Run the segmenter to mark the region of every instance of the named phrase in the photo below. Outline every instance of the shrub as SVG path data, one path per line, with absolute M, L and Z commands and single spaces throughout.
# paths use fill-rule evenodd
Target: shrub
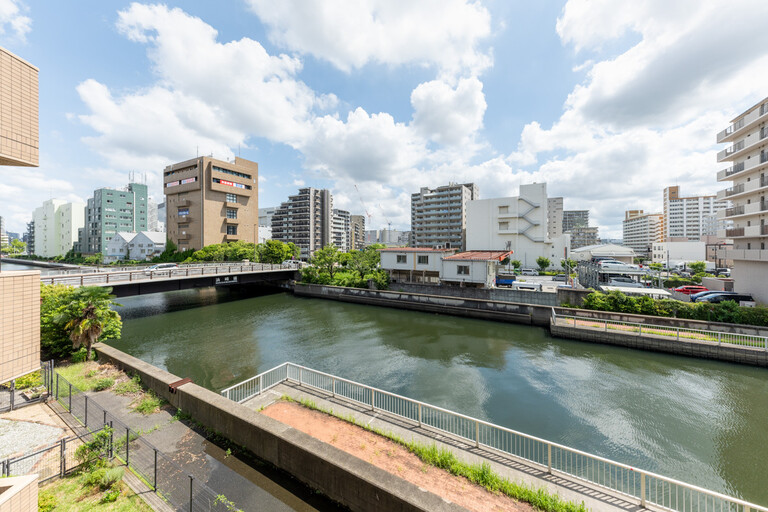
M 106 492 L 102 497 L 99 502 L 99 503 L 103 504 L 115 502 L 119 496 L 121 492 L 119 488 L 115 487 Z
M 42 385 L 42 379 L 40 371 L 36 371 L 15 379 L 15 388 L 18 390 L 26 389 L 36 387 Z
M 57 502 L 56 497 L 49 491 L 41 491 L 38 496 L 38 512 L 49 512 L 55 509 Z
M 120 395 L 132 394 L 140 392 L 142 389 L 139 376 L 135 375 L 132 379 L 128 381 L 122 382 L 116 385 L 114 390 L 115 394 Z
M 114 384 L 114 379 L 108 377 L 104 377 L 106 378 L 99 379 L 94 385 L 93 389 L 96 391 L 102 391 L 111 388 Z
M 155 412 L 161 407 L 163 403 L 162 399 L 161 399 L 150 390 L 147 393 L 145 397 L 141 399 L 137 406 L 134 409 L 142 414 L 147 415 L 151 414 Z
M 122 479 L 124 474 L 124 468 L 116 467 L 112 468 L 105 469 L 100 478 L 98 482 L 100 489 L 103 490 L 111 489 L 114 485 Z

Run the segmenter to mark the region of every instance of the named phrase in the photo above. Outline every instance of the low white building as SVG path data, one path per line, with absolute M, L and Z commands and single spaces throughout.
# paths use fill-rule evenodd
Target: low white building
M 260 244 L 272 239 L 272 230 L 271 226 L 266 226 L 258 225 L 258 242 Z
M 108 243 L 103 258 L 105 263 L 110 263 L 115 261 L 128 259 L 142 261 L 148 260 L 158 255 L 164 251 L 166 246 L 166 233 L 160 232 L 143 231 L 138 233 L 128 232 L 117 232 Z
M 52 257 L 63 255 L 70 251 L 78 240 L 78 230 L 85 227 L 85 203 L 68 203 L 54 198 L 46 201 L 33 212 L 33 218 L 35 237 L 34 254 L 39 256 Z
M 668 261 L 675 264 L 685 262 L 706 261 L 706 243 L 703 241 L 686 241 L 676 242 L 657 242 L 652 245 L 652 262 L 664 264 Z
M 549 201 L 546 190 L 546 183 L 520 185 L 519 196 L 481 200 L 473 200 L 468 203 L 467 214 L 466 246 L 468 251 L 514 251 L 514 259 L 521 261 L 523 267 L 536 267 L 536 258 L 543 257 L 549 258 L 553 266 L 558 266 L 562 259 L 570 257 L 570 235 L 564 234 L 550 239 L 548 227 L 550 223 L 548 212 Z
M 440 279 L 441 283 L 453 285 L 489 288 L 494 287 L 498 267 L 501 261 L 512 255 L 512 251 L 468 251 L 443 257 Z
M 622 262 L 630 264 L 634 263 L 634 259 L 636 255 L 635 251 L 629 247 L 612 244 L 601 244 L 588 246 L 575 249 L 571 252 L 572 258 L 577 261 L 590 261 L 594 258 L 601 257 L 609 257 Z
M 404 248 L 387 248 L 379 250 L 381 258 L 381 266 L 389 275 L 391 283 L 404 282 L 430 284 L 439 284 L 442 267 L 442 257 L 455 253 L 454 249 Z

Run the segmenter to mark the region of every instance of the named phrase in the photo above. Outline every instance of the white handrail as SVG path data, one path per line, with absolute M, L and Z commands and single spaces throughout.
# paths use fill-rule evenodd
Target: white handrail
M 383 411 L 411 421 L 415 420 L 391 410 L 375 406 L 375 395 L 382 395 L 397 399 L 414 406 L 418 406 L 419 415 L 418 424 L 422 426 L 474 441 L 477 445 L 501 451 L 542 467 L 546 467 L 549 473 L 556 471 L 639 500 L 641 506 L 651 503 L 672 510 L 672 487 L 668 487 L 669 495 L 669 502 L 665 504 L 666 491 L 662 491 L 662 503 L 655 503 L 652 498 L 648 478 L 670 486 L 676 486 L 692 493 L 699 493 L 704 500 L 703 506 L 700 499 L 689 502 L 687 510 L 694 510 L 691 505 L 696 504 L 696 510 L 709 510 L 710 499 L 714 508 L 714 501 L 719 500 L 729 504 L 744 507 L 744 511 L 750 510 L 768 512 L 768 508 L 658 474 L 643 470 L 618 462 L 573 448 L 523 433 L 482 420 L 423 402 L 290 362 L 286 362 L 240 383 L 222 390 L 221 394 L 228 398 L 232 390 L 250 383 L 282 368 L 286 368 L 286 377 L 279 381 L 296 381 L 301 385 L 328 392 L 325 388 L 307 382 L 302 376 L 305 372 L 331 379 L 333 396 L 354 402 L 370 405 L 372 409 Z M 596 462 L 627 471 L 626 475 L 635 474 L 640 476 L 640 495 L 625 492 L 614 487 L 602 484 L 593 478 L 553 467 L 552 448 L 577 456 L 583 457 L 592 462 Z M 521 455 L 480 442 L 479 429 L 481 425 L 494 431 L 507 433 L 546 446 L 547 450 L 546 464 Z M 475 424 L 475 439 L 452 431 L 423 423 L 421 413 L 423 407 Z M 336 383 L 343 383 L 370 391 L 371 404 L 339 394 L 336 390 Z M 298 380 L 290 376 L 291 366 L 300 372 Z M 238 401 L 241 403 L 264 391 L 260 387 L 260 391 L 253 393 Z M 627 482 L 627 486 L 638 487 L 633 483 Z M 558 318 L 553 308 L 553 318 Z M 658 483 L 655 484 L 658 497 Z

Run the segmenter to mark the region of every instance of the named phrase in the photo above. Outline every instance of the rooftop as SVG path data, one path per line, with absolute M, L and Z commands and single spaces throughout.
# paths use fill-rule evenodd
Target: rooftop
M 501 261 L 513 254 L 513 251 L 468 251 L 442 258 L 445 260 L 480 261 L 488 261 L 490 260 Z
M 394 248 L 389 248 L 377 249 L 381 252 L 454 252 L 456 249 L 448 249 L 426 248 L 400 247 L 396 247 Z

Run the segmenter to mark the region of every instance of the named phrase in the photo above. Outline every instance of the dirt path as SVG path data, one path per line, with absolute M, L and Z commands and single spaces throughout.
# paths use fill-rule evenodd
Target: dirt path
M 311 410 L 294 403 L 277 402 L 264 409 L 262 413 L 389 472 L 437 495 L 445 498 L 469 510 L 480 512 L 489 511 L 534 511 L 533 507 L 526 503 L 521 503 L 504 495 L 493 493 L 463 478 L 452 475 L 446 471 L 427 465 L 404 447 L 379 435 L 323 413 Z

